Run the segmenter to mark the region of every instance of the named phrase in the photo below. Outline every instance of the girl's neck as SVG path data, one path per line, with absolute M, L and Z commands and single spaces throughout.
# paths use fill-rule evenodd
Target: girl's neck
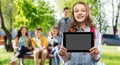
M 27 35 L 22 35 L 22 37 L 25 37 Z
M 54 35 L 51 37 L 55 38 L 58 36 Z
M 79 25 L 81 27 L 78 27 L 82 29 L 82 31 L 85 31 L 86 27 L 86 26 L 85 22 L 80 22 Z

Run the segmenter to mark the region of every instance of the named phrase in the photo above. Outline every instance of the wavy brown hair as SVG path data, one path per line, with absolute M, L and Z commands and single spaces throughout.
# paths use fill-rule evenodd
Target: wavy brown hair
M 74 6 L 77 4 L 81 4 L 85 6 L 87 14 L 86 13 L 87 16 L 85 20 L 85 24 L 88 26 L 90 26 L 95 27 L 92 21 L 92 19 L 90 13 L 89 8 L 86 3 L 82 2 L 78 2 L 74 4 L 72 8 L 72 18 L 70 26 L 68 30 L 68 32 L 70 28 L 71 29 L 74 31 L 78 30 L 78 29 L 80 26 L 76 20 L 74 16 Z
M 26 30 L 26 34 L 24 35 L 28 36 L 27 27 L 23 26 L 21 26 L 17 33 L 16 37 L 18 37 L 18 40 L 20 38 L 22 34 L 21 35 L 21 31 L 24 27 Z

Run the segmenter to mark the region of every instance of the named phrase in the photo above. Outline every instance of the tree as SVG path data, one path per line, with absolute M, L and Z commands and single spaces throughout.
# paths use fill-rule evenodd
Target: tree
M 114 4 L 115 6 L 114 2 L 115 4 L 114 0 L 112 0 L 112 4 L 113 12 L 112 23 L 113 29 L 113 34 L 116 34 L 118 30 L 117 28 L 119 16 L 120 14 L 120 1 L 119 0 L 115 0 L 118 1 L 118 5 L 116 2 L 117 6 L 117 12 L 114 12 L 115 11 L 115 7 Z M 117 13 L 116 16 L 113 14 Z
M 42 1 L 44 0 L 15 0 L 14 2 L 16 3 L 17 9 L 18 14 L 17 15 L 15 18 L 15 23 L 13 23 L 14 27 L 18 28 L 22 25 L 28 26 L 26 27 L 30 30 L 33 30 L 37 27 L 41 27 L 42 28 L 44 33 L 48 32 L 48 31 L 51 27 L 52 26 L 55 24 L 55 21 L 53 13 L 54 13 L 54 12 L 48 4 L 49 3 Z
M 6 35 L 6 36 L 8 43 L 7 42 L 5 44 L 6 51 L 13 51 L 13 48 L 12 48 L 12 38 L 11 38 L 11 31 L 10 31 L 12 29 L 9 24 L 9 26 L 7 25 L 8 27 L 5 26 L 5 24 L 6 22 L 5 22 L 5 18 L 6 20 L 11 20 L 9 22 L 6 23 L 10 23 L 11 24 L 12 21 L 12 14 L 11 13 L 12 13 L 12 9 L 11 6 L 9 4 L 12 3 L 12 0 L 6 1 L 6 0 L 2 1 L 0 0 L 0 19 L 1 19 L 1 29 L 3 29 Z M 5 1 L 7 3 L 7 5 L 3 5 L 2 3 L 4 2 L 4 4 L 5 4 Z M 8 9 L 6 7 L 9 7 L 10 9 Z M 4 11 L 6 11 L 5 14 Z M 6 16 L 3 16 L 3 15 L 6 15 Z M 2 9 L 3 9 L 3 10 Z M 2 11 L 3 11 L 3 12 Z
M 13 49 L 12 49 L 12 38 L 11 38 L 11 32 L 13 32 L 11 31 L 12 29 L 11 23 L 13 22 L 14 18 L 13 18 L 14 16 L 13 16 L 13 11 L 15 8 L 13 7 L 13 4 L 12 4 L 13 0 L 3 0 L 1 1 L 1 12 L 2 14 L 1 14 L 1 25 L 2 27 L 1 27 L 4 31 L 6 33 L 6 37 L 5 37 L 7 39 L 7 41 L 6 40 L 5 47 L 7 51 L 12 51 Z M 14 8 L 14 9 L 13 8 Z
M 115 31 L 114 22 L 114 17 L 115 19 L 114 14 L 114 1 L 112 0 L 112 7 L 113 9 L 112 16 L 113 14 L 112 21 L 113 32 L 115 35 Z
M 106 15 L 105 14 L 103 5 L 106 4 L 100 1 L 102 0 L 97 0 L 98 5 L 96 5 L 96 8 L 98 8 L 98 12 L 96 16 L 95 15 L 95 20 L 96 22 L 95 23 L 98 28 L 100 32 L 105 33 L 106 33 L 107 30 L 109 26 L 106 19 L 105 18 Z
M 120 2 L 119 0 L 118 7 L 117 13 L 116 17 L 114 29 L 114 34 L 116 34 L 118 30 L 117 27 L 119 19 L 118 21 L 120 13 Z

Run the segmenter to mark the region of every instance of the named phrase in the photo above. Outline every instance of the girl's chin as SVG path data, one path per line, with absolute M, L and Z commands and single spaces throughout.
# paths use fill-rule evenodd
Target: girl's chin
M 77 19 L 77 21 L 82 23 L 83 21 L 84 23 L 85 19 Z
M 79 20 L 76 22 L 80 23 L 84 22 L 84 20 Z

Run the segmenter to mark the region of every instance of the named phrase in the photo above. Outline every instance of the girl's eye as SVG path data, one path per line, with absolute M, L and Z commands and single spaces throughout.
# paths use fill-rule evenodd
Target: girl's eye
M 80 10 L 75 10 L 75 12 L 78 12 Z
M 80 10 L 83 12 L 85 12 L 85 10 Z
M 80 10 L 81 12 L 85 12 L 85 10 Z M 75 10 L 75 12 L 79 12 L 79 10 Z

